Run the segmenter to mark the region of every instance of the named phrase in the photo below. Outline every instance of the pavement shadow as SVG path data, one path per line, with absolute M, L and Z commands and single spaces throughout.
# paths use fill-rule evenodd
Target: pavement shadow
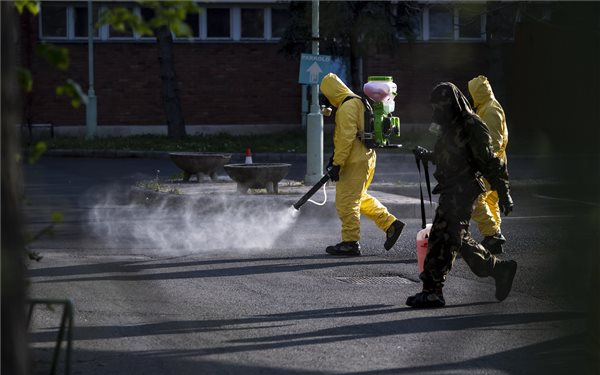
M 28 273 L 28 277 L 49 277 L 45 280 L 34 280 L 37 283 L 92 281 L 132 281 L 222 277 L 226 277 L 300 271 L 359 265 L 391 264 L 405 262 L 374 257 L 348 258 L 333 257 L 325 255 L 258 258 L 247 258 L 201 261 L 175 262 L 122 261 L 92 264 L 32 269 Z M 227 267 L 170 272 L 148 273 L 142 273 L 149 270 L 189 267 L 197 267 L 232 264 L 237 263 L 245 264 L 239 267 Z M 297 261 L 306 260 L 322 260 L 326 262 L 297 264 Z M 258 263 L 260 262 L 276 262 L 278 263 L 246 265 L 250 263 Z M 80 276 L 81 277 L 63 277 L 66 276 Z M 99 275 L 110 273 L 114 275 Z
M 352 340 L 373 337 L 419 333 L 472 329 L 495 328 L 512 325 L 556 321 L 563 321 L 577 319 L 581 319 L 585 317 L 584 313 L 566 312 L 534 312 L 530 313 L 497 314 L 447 315 L 420 317 L 373 323 L 365 323 L 335 327 L 299 334 L 289 334 L 256 338 L 241 339 L 233 342 L 258 344 L 262 342 L 297 345 L 299 342 L 303 345 L 310 343 Z M 395 312 L 408 311 L 415 311 L 410 308 L 398 308 Z
M 197 373 L 203 369 L 202 360 L 198 361 L 198 357 L 317 345 L 388 336 L 398 336 L 399 341 L 405 335 L 451 331 L 494 329 L 524 324 L 564 321 L 583 318 L 584 314 L 573 312 L 536 312 L 527 313 L 454 315 L 419 317 L 332 327 L 304 333 L 275 335 L 227 341 L 227 345 L 190 350 L 175 350 L 127 353 L 127 364 L 117 361 L 113 364 L 122 370 L 149 357 L 171 364 L 167 368 L 180 371 L 172 373 Z M 572 373 L 575 368 L 577 374 L 594 374 L 594 353 L 584 346 L 585 338 L 583 334 L 574 334 L 463 361 L 439 363 L 439 358 L 433 358 L 437 363 L 418 366 L 356 372 L 351 373 L 356 375 L 395 374 L 451 374 L 495 369 L 508 374 L 559 374 Z M 248 329 L 248 324 L 261 324 L 255 329 L 262 329 L 292 325 L 294 321 L 306 319 L 328 319 L 358 317 L 380 314 L 397 314 L 411 309 L 379 304 L 339 308 L 300 311 L 281 314 L 271 314 L 239 319 L 184 321 L 173 321 L 124 327 L 116 326 L 77 327 L 75 340 L 87 340 L 170 334 L 185 334 L 224 330 Z M 297 373 L 301 374 L 328 373 L 253 366 L 242 369 L 237 364 L 207 363 L 207 369 L 211 373 L 228 370 L 245 370 L 241 373 Z M 55 340 L 45 332 L 32 334 L 31 342 L 50 342 Z M 119 355 L 113 352 L 103 357 L 92 351 L 92 361 L 105 361 L 110 357 Z M 193 372 L 188 372 L 187 359 L 194 356 L 195 367 Z M 104 364 L 104 370 L 112 369 L 112 365 Z M 449 352 L 461 349 L 448 348 Z M 85 357 L 85 353 L 76 356 Z
M 320 375 L 325 374 L 329 372 L 294 369 L 272 366 L 235 363 L 225 360 L 220 361 L 214 360 L 193 358 L 184 351 L 178 350 L 118 351 L 84 350 L 75 348 L 72 356 L 71 373 L 91 375 L 101 374 L 122 375 L 140 374 L 149 375 L 175 375 L 198 374 L 206 375 L 217 374 L 236 374 L 253 375 L 257 374 L 306 375 Z M 52 358 L 52 351 L 40 348 L 31 349 L 31 356 L 34 360 L 32 374 L 49 374 Z M 62 361 L 55 372 L 59 374 L 65 373 Z
M 259 315 L 247 318 L 235 319 L 186 321 L 172 321 L 124 326 L 81 326 L 76 328 L 74 340 L 91 340 L 142 336 L 168 334 L 179 334 L 220 331 L 243 329 L 247 331 L 249 323 L 262 325 L 253 329 L 260 329 L 287 326 L 289 322 L 312 319 L 361 317 L 395 313 L 405 311 L 407 308 L 398 308 L 392 305 L 378 304 L 367 305 L 335 308 L 308 310 L 288 313 Z M 48 330 L 43 332 L 33 332 L 30 337 L 30 342 L 54 342 L 57 334 Z M 273 323 L 273 325 L 264 326 L 268 323 Z
M 468 360 L 459 362 L 451 362 L 432 365 L 425 364 L 413 367 L 401 367 L 383 370 L 352 372 L 347 373 L 353 375 L 393 375 L 426 374 L 482 373 L 492 369 L 500 371 L 505 374 L 518 375 L 562 375 L 566 374 L 593 375 L 598 374 L 600 369 L 598 363 L 597 354 L 582 344 L 586 341 L 585 334 L 574 334 L 540 342 L 530 345 Z

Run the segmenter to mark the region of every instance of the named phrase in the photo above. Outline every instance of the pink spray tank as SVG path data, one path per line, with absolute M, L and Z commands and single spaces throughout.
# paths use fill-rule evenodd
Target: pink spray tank
M 427 224 L 425 228 L 421 230 L 417 233 L 416 242 L 416 248 L 418 268 L 419 274 L 423 272 L 424 268 L 424 264 L 425 258 L 428 252 L 428 241 L 431 228 L 433 224 Z

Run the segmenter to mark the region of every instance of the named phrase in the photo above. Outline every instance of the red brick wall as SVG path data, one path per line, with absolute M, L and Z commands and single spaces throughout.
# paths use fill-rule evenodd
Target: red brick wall
M 270 43 L 174 43 L 174 54 L 180 87 L 180 97 L 185 120 L 187 125 L 232 124 L 301 124 L 301 88 L 297 81 L 299 61 L 289 59 L 278 53 L 279 45 Z M 408 43 L 400 46 L 396 56 L 377 54 L 364 59 L 363 74 L 365 79 L 370 75 L 392 75 L 398 86 L 398 96 L 396 100 L 396 113 L 403 123 L 426 123 L 430 122 L 429 94 L 435 83 L 446 80 L 454 82 L 466 93 L 466 82 L 478 74 L 488 74 L 488 46 L 483 43 Z M 113 43 L 99 42 L 94 44 L 95 58 L 95 90 L 98 102 L 98 125 L 165 125 L 165 116 L 162 108 L 157 48 L 154 42 L 135 42 Z M 60 72 L 31 54 L 31 69 L 34 75 L 34 90 L 30 102 L 33 122 L 51 122 L 58 125 L 85 125 L 85 106 L 74 110 L 65 97 L 57 97 L 54 91 L 56 86 L 67 78 L 74 78 L 87 93 L 87 42 L 58 44 L 69 49 L 71 62 L 68 72 Z M 37 23 L 34 19 L 30 28 L 34 36 L 30 42 L 37 43 Z
M 297 81 L 299 62 L 287 59 L 278 53 L 276 44 L 175 44 L 174 51 L 183 112 L 187 124 L 275 124 L 299 122 L 301 89 Z M 157 49 L 155 43 L 97 43 L 94 48 L 95 54 L 95 90 L 98 102 L 98 125 L 148 125 L 165 123 L 165 116 L 162 109 Z M 81 84 L 87 93 L 87 44 L 78 44 L 60 44 L 69 49 L 71 64 L 67 75 L 34 58 L 33 65 L 35 88 L 32 104 L 34 122 L 50 121 L 55 123 L 68 125 L 85 123 L 85 109 L 72 110 L 66 99 L 56 97 L 54 87 L 69 76 Z

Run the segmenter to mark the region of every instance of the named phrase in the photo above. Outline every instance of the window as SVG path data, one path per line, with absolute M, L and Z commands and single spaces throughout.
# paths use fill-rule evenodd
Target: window
M 225 40 L 229 42 L 250 41 L 270 41 L 282 37 L 289 22 L 290 12 L 282 5 L 276 5 L 273 9 L 269 6 L 253 7 L 227 6 L 222 5 L 218 7 L 201 8 L 200 13 L 188 13 L 185 21 L 192 31 L 192 37 L 195 41 L 216 40 Z M 39 20 L 39 33 L 42 40 L 47 39 L 55 42 L 86 39 L 88 31 L 88 12 L 87 3 L 75 1 L 58 3 L 43 1 L 41 13 Z M 135 41 L 146 42 L 154 40 L 154 36 L 146 35 L 141 35 L 128 28 L 123 31 L 119 31 L 108 25 L 103 25 L 98 28 L 94 27 L 94 38 L 100 41 L 123 42 Z M 95 26 L 103 10 L 124 6 L 147 22 L 155 16 L 152 8 L 134 4 L 130 2 L 105 2 L 95 1 L 93 5 L 93 21 Z M 177 42 L 189 41 L 189 37 L 184 36 L 175 36 Z
M 397 34 L 400 39 L 421 40 L 423 39 L 423 23 L 424 11 L 422 7 L 413 6 L 413 7 L 406 9 L 402 9 L 401 14 L 397 8 L 394 12 L 399 28 Z
M 264 38 L 264 11 L 261 7 L 261 9 L 241 9 L 241 38 Z
M 67 38 L 67 7 L 58 5 L 43 3 L 41 13 L 41 26 L 42 36 L 53 38 L 58 37 Z
M 207 38 L 231 38 L 230 19 L 230 9 L 226 8 L 206 8 L 207 20 Z
M 458 8 L 458 16 L 459 38 L 475 38 L 480 39 L 484 31 L 482 27 L 482 16 L 485 12 L 485 9 L 483 5 L 476 4 L 464 5 Z
M 279 9 L 275 8 L 271 10 L 271 22 L 272 38 L 279 38 L 283 37 L 286 28 L 290 20 L 290 16 L 289 12 L 285 9 Z
M 154 9 L 145 7 L 142 7 L 140 10 L 140 15 L 143 21 L 146 22 L 150 21 L 151 19 L 155 17 L 155 13 Z
M 429 35 L 431 39 L 454 39 L 454 21 L 453 8 L 446 6 L 431 6 L 429 9 Z
M 487 37 L 486 34 L 486 4 L 482 2 L 463 2 L 461 3 L 441 3 L 427 4 L 423 5 L 422 29 L 422 34 L 417 38 L 426 41 L 432 40 L 445 41 L 451 40 L 478 41 L 485 41 Z
M 88 10 L 87 6 L 78 6 L 74 8 L 74 34 L 75 38 L 87 38 L 88 34 Z M 98 6 L 94 5 L 92 9 L 93 18 L 93 24 L 95 25 L 98 19 Z M 99 37 L 99 29 L 94 26 L 94 37 Z
M 185 21 L 187 25 L 191 28 L 192 35 L 190 35 L 194 38 L 198 38 L 200 34 L 199 21 L 199 15 L 196 13 L 188 13 Z

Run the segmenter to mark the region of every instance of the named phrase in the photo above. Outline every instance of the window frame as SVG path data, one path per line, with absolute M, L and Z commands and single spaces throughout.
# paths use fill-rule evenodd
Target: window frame
M 468 4 L 470 5 L 477 4 L 485 5 L 485 2 L 480 1 L 469 3 L 453 3 L 438 1 L 433 1 L 431 2 L 423 2 L 419 3 L 421 7 L 421 14 L 417 16 L 420 20 L 420 29 L 416 36 L 415 40 L 419 42 L 441 43 L 446 42 L 468 42 L 472 43 L 485 42 L 487 41 L 487 32 L 486 27 L 487 19 L 487 15 L 484 10 L 480 16 L 480 26 L 481 28 L 480 37 L 460 37 L 460 11 L 461 5 Z M 441 5 L 445 5 L 452 8 L 450 9 L 453 19 L 452 36 L 444 38 L 436 37 L 432 37 L 431 33 L 430 10 L 432 6 L 438 6 Z M 401 41 L 408 42 L 408 37 L 400 36 L 397 38 Z
M 457 27 L 456 22 L 456 8 L 450 3 L 449 15 L 451 16 L 452 20 L 451 28 L 450 32 L 450 36 L 446 37 L 433 37 L 431 34 L 432 29 L 431 28 L 431 9 L 435 6 L 439 7 L 441 5 L 446 5 L 448 4 L 433 3 L 426 6 L 428 21 L 428 36 L 430 41 L 440 41 L 440 42 L 456 40 Z
M 206 12 L 203 12 L 205 18 L 204 27 L 205 34 L 204 35 L 206 41 L 226 41 L 235 40 L 235 36 L 236 32 L 234 25 L 234 21 L 235 17 L 234 12 L 234 7 L 218 6 L 213 7 L 209 7 L 205 8 Z M 208 37 L 208 9 L 229 9 L 229 37 Z
M 479 17 L 480 31 L 480 37 L 460 37 L 460 18 L 461 4 L 457 4 L 459 5 L 455 5 L 455 39 L 463 41 L 484 41 L 487 39 L 486 30 L 487 15 L 484 9 Z M 485 6 L 485 3 L 473 2 L 475 3 L 468 3 L 471 5 L 480 5 L 480 4 Z
M 198 34 L 191 37 L 179 37 L 172 35 L 175 43 L 197 42 L 206 43 L 222 42 L 231 43 L 272 43 L 278 41 L 282 38 L 273 36 L 272 8 L 285 9 L 279 4 L 269 4 L 259 3 L 246 5 L 238 3 L 234 5 L 220 4 L 215 4 L 200 6 L 200 11 L 197 15 L 198 27 Z M 42 2 L 42 12 L 45 5 L 65 8 L 66 36 L 46 36 L 42 34 L 43 26 L 42 17 L 38 17 L 38 36 L 40 40 L 60 43 L 65 42 L 85 42 L 89 37 L 75 36 L 75 8 L 83 8 L 87 9 L 87 5 L 73 1 L 68 2 Z M 208 23 L 207 10 L 216 8 L 229 10 L 229 37 L 208 37 Z M 263 16 L 263 37 L 242 37 L 242 30 L 241 17 L 242 9 L 261 9 Z M 110 25 L 102 25 L 94 34 L 92 39 L 96 42 L 117 43 L 140 42 L 151 42 L 157 39 L 153 36 L 143 36 L 134 31 L 131 35 L 123 36 L 110 35 Z M 118 3 L 105 2 L 98 2 L 95 11 L 94 17 L 98 19 L 102 11 Z M 140 16 L 142 7 L 138 4 L 125 3 L 120 5 L 127 6 Z
M 74 35 L 69 31 L 73 28 L 70 24 L 74 18 L 70 16 L 70 8 L 67 4 L 61 3 L 43 2 L 40 7 L 40 15 L 38 18 L 38 32 L 40 40 L 66 41 L 68 41 Z M 65 36 L 44 36 L 43 33 L 43 22 L 42 22 L 44 10 L 44 6 L 49 6 L 57 8 L 60 7 L 65 7 Z
M 240 13 L 239 11 L 240 17 L 239 22 L 240 36 L 239 40 L 246 41 L 254 41 L 267 40 L 266 33 L 266 9 L 263 7 L 253 6 L 255 7 L 249 6 L 240 7 Z M 242 23 L 243 10 L 257 10 L 262 11 L 262 37 L 244 37 L 243 34 L 243 21 Z
M 72 26 L 72 40 L 83 41 L 88 40 L 88 36 L 77 36 L 75 33 L 76 11 L 76 8 L 86 9 L 86 20 L 87 18 L 87 3 L 79 3 L 76 5 L 69 6 L 72 15 L 70 23 Z M 93 40 L 99 40 L 101 37 L 101 28 L 95 29 L 96 31 L 93 36 Z M 99 13 L 102 5 L 98 5 L 96 8 L 96 15 L 92 14 L 92 18 L 93 20 L 95 15 L 96 22 L 99 17 Z

